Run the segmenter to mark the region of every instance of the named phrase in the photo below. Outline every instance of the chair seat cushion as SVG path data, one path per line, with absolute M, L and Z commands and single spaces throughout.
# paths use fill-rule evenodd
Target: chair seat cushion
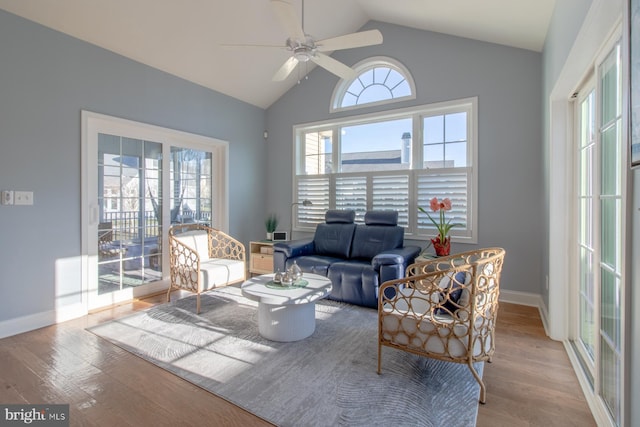
M 468 325 L 457 322 L 449 315 L 428 314 L 418 315 L 397 310 L 390 310 L 388 314 L 383 317 L 382 331 L 383 339 L 394 344 L 415 349 L 421 352 L 426 352 L 446 357 L 464 358 L 467 354 L 467 345 L 469 337 Z M 473 337 L 473 357 L 480 357 L 491 351 L 491 339 L 489 335 L 486 340 L 476 339 L 480 336 L 471 330 Z
M 475 329 L 468 331 L 471 326 L 469 321 L 458 319 L 447 313 L 435 313 L 435 308 L 440 305 L 440 296 L 436 293 L 426 294 L 410 288 L 406 288 L 399 291 L 398 298 L 394 299 L 394 304 L 386 303 L 383 309 L 384 313 L 382 325 L 383 339 L 397 345 L 413 348 L 419 351 L 432 353 L 436 355 L 456 357 L 464 357 L 467 353 L 469 334 L 473 335 L 473 357 L 479 357 L 491 351 L 491 339 L 489 335 L 484 341 Z M 480 316 L 476 321 L 475 328 L 482 329 L 482 319 Z
M 212 258 L 208 260 L 200 263 L 200 277 L 203 291 L 212 289 L 219 286 L 223 286 L 232 283 L 238 282 L 244 279 L 244 273 L 245 265 L 243 261 L 224 259 Z

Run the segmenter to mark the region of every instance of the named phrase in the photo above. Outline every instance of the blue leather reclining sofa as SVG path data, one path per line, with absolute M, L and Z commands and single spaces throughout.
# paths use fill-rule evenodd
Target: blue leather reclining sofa
M 274 243 L 274 271 L 284 271 L 296 262 L 303 272 L 319 274 L 329 278 L 332 283 L 332 290 L 328 298 L 368 307 L 377 308 L 379 286 L 386 281 L 404 277 L 407 266 L 412 263 L 421 250 L 418 246 L 404 246 L 404 229 L 397 225 L 398 215 L 397 211 L 368 211 L 365 215 L 363 224 L 354 224 L 355 210 L 328 210 L 325 215 L 325 223 L 317 225 L 314 238 Z

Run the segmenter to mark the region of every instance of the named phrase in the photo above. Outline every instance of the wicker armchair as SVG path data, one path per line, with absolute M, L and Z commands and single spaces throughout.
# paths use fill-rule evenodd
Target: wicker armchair
M 467 364 L 480 386 L 480 402 L 485 403 L 486 387 L 472 364 L 481 361 L 490 361 L 495 350 L 494 331 L 498 307 L 499 283 L 505 252 L 502 248 L 488 248 L 434 259 L 426 262 L 409 265 L 406 278 L 386 282 L 380 287 L 379 304 L 378 373 L 381 372 L 382 345 L 445 361 Z
M 244 245 L 221 231 L 201 224 L 180 224 L 172 226 L 169 230 L 170 270 L 170 278 L 171 284 L 167 293 L 167 301 L 170 301 L 170 295 L 173 290 L 180 289 L 189 291 L 197 294 L 196 313 L 200 313 L 200 294 L 214 288 L 244 281 L 246 277 L 246 253 Z

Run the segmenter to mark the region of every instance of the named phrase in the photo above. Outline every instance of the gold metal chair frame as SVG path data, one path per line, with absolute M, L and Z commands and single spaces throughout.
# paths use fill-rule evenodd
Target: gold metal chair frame
M 429 261 L 410 265 L 405 278 L 386 282 L 380 287 L 379 294 L 378 374 L 381 374 L 382 354 L 382 345 L 419 355 L 467 365 L 480 387 L 480 403 L 486 403 L 486 387 L 473 365 L 476 361 L 490 361 L 495 351 L 495 328 L 498 306 L 500 276 L 506 250 L 499 248 L 487 248 L 434 259 Z M 459 298 L 455 303 L 453 296 L 457 289 Z M 458 280 L 461 272 L 465 280 Z

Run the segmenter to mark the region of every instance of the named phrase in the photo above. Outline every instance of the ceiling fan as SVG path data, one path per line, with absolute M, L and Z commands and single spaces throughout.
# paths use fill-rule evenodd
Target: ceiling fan
M 229 47 L 274 47 L 287 50 L 292 53 L 290 57 L 273 76 L 272 81 L 284 81 L 300 62 L 304 63 L 310 61 L 324 68 L 334 74 L 344 79 L 354 78 L 356 74 L 353 69 L 325 54 L 323 52 L 375 45 L 383 43 L 383 37 L 379 30 L 372 30 L 354 33 L 322 40 L 317 40 L 304 32 L 303 23 L 299 23 L 297 15 L 290 2 L 283 0 L 270 0 L 271 5 L 280 23 L 284 28 L 288 36 L 284 46 L 256 45 L 225 45 Z M 302 14 L 304 20 L 304 0 L 302 4 Z

